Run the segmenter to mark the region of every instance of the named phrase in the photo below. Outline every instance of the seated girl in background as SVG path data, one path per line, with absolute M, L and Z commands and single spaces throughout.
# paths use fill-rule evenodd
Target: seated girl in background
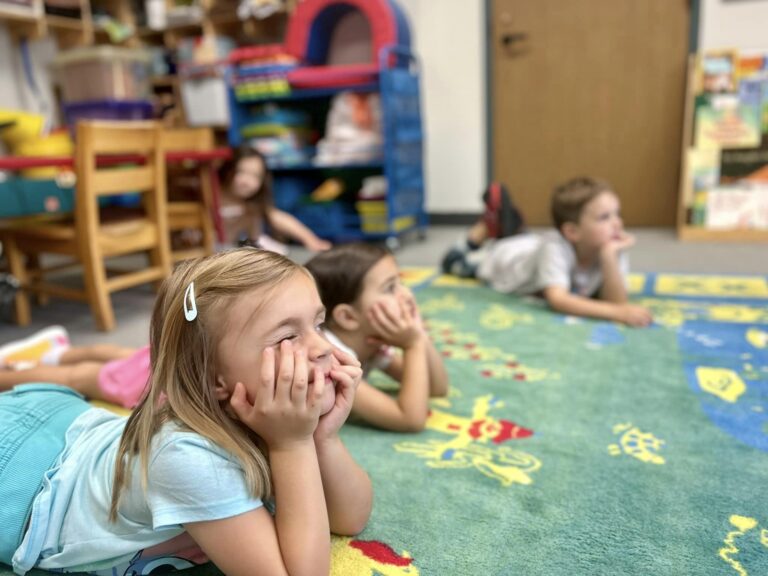
M 27 338 L 0 347 L 0 391 L 8 390 L 19 384 L 38 382 L 57 384 L 71 388 L 90 399 L 112 403 L 127 408 L 133 408 L 139 401 L 148 383 L 150 370 L 149 345 L 138 349 L 109 344 L 100 344 L 72 347 L 66 329 L 60 326 L 51 326 Z
M 223 188 L 220 199 L 219 213 L 223 223 L 225 238 L 225 248 L 237 245 L 254 245 L 283 254 L 287 253 L 287 247 L 265 233 L 265 225 L 269 227 L 270 233 L 286 237 L 299 243 L 309 250 L 314 251 L 326 250 L 331 247 L 331 243 L 318 237 L 306 226 L 295 217 L 275 207 L 272 188 L 272 177 L 265 158 L 257 151 L 248 147 L 242 147 L 235 153 L 235 157 L 232 161 L 233 172 L 229 178 L 229 185 Z
M 11 563 L 19 575 L 35 567 L 59 571 L 83 571 L 103 575 L 148 573 L 156 568 L 179 569 L 210 559 L 226 575 L 329 574 L 331 531 L 349 536 L 362 530 L 370 514 L 372 499 L 371 481 L 350 455 L 337 434 L 350 411 L 362 370 L 357 361 L 332 347 L 320 333 L 325 311 L 312 278 L 304 268 L 277 254 L 246 247 L 181 264 L 161 288 L 153 313 L 150 332 L 151 376 L 148 392 L 128 419 L 88 405 L 69 388 L 42 384 L 19 386 L 0 395 L 0 452 L 0 502 L 0 562 Z M 274 514 L 268 511 L 264 502 L 274 499 Z
M 382 247 L 363 243 L 352 243 L 337 246 L 312 258 L 306 266 L 314 276 L 327 313 L 324 331 L 329 341 L 346 352 L 353 354 L 363 365 L 363 379 L 357 392 L 352 410 L 354 415 L 377 427 L 402 432 L 420 431 L 424 428 L 429 410 L 429 397 L 444 396 L 448 393 L 448 377 L 440 356 L 422 325 L 413 294 L 401 283 L 397 264 L 391 253 Z M 369 371 L 377 367 L 401 384 L 398 394 L 394 397 L 370 385 L 365 379 Z M 403 354 L 392 354 L 392 348 L 399 349 Z

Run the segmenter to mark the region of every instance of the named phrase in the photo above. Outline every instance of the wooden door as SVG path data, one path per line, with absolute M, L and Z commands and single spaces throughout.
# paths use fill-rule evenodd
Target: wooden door
M 689 0 L 491 0 L 493 178 L 507 184 L 530 224 L 550 225 L 549 200 L 552 187 L 570 177 L 585 175 L 602 177 L 612 183 L 621 200 L 625 224 L 632 226 L 673 226 L 675 222 L 679 172 L 689 26 Z

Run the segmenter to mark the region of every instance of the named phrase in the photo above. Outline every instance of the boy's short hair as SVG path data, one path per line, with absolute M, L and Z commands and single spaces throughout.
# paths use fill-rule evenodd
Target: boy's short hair
M 363 290 L 364 279 L 369 270 L 385 257 L 392 253 L 382 246 L 360 242 L 354 242 L 346 244 L 337 245 L 329 250 L 316 255 L 304 265 L 314 277 L 322 301 L 327 310 L 328 322 L 332 319 L 333 310 L 340 304 L 355 304 Z
M 551 203 L 551 213 L 554 225 L 558 230 L 562 230 L 562 226 L 567 222 L 578 223 L 584 208 L 590 201 L 603 192 L 612 191 L 611 185 L 605 180 L 587 177 L 576 177 L 554 188 Z

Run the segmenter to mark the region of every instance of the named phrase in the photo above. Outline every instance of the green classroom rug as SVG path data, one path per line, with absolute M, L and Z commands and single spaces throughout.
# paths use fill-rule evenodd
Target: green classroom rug
M 500 295 L 476 284 L 438 275 L 431 269 L 405 269 L 404 277 L 415 289 L 423 316 L 450 372 L 452 389 L 449 397 L 433 401 L 426 431 L 419 434 L 394 434 L 348 424 L 343 431 L 344 441 L 374 481 L 375 505 L 368 527 L 356 539 L 334 539 L 332 574 L 349 576 L 444 575 L 704 575 L 765 576 L 768 568 L 768 277 L 634 275 L 631 280 L 633 300 L 652 308 L 657 323 L 649 329 L 632 329 L 611 323 L 566 317 L 549 312 L 538 300 Z M 218 574 L 209 566 L 189 570 L 189 575 Z

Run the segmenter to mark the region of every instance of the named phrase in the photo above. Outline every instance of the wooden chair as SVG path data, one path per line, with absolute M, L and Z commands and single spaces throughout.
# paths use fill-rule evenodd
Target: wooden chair
M 171 249 L 173 263 L 186 259 L 213 254 L 215 247 L 215 231 L 213 221 L 213 202 L 211 186 L 211 163 L 197 163 L 197 174 L 199 181 L 199 196 L 196 200 L 184 201 L 168 200 L 168 216 L 169 228 L 171 232 L 189 229 L 200 231 L 202 239 L 199 247 Z M 203 152 L 215 149 L 213 130 L 206 128 L 183 128 L 181 129 L 165 129 L 163 137 L 166 151 L 186 151 Z
M 87 301 L 100 329 L 106 331 L 114 329 L 115 319 L 110 296 L 113 292 L 149 282 L 158 283 L 171 273 L 171 262 L 167 209 L 165 160 L 161 127 L 153 122 L 88 122 L 78 124 L 75 165 L 77 180 L 74 216 L 68 220 L 28 226 L 2 231 L 2 240 L 11 273 L 20 281 L 22 288 L 16 298 L 16 322 L 22 325 L 30 323 L 28 291 L 44 298 L 50 296 Z M 149 266 L 137 270 L 116 272 L 106 267 L 105 259 L 139 252 L 148 254 Z M 51 272 L 64 270 L 73 266 L 81 266 L 85 288 L 79 289 L 49 281 Z M 117 194 L 141 193 L 141 206 L 130 208 L 113 207 L 101 208 L 100 201 Z M 104 167 L 97 165 L 96 156 L 141 155 L 147 162 L 137 162 L 135 158 L 126 165 Z M 55 254 L 70 257 L 67 263 L 45 268 L 35 265 L 40 254 Z

